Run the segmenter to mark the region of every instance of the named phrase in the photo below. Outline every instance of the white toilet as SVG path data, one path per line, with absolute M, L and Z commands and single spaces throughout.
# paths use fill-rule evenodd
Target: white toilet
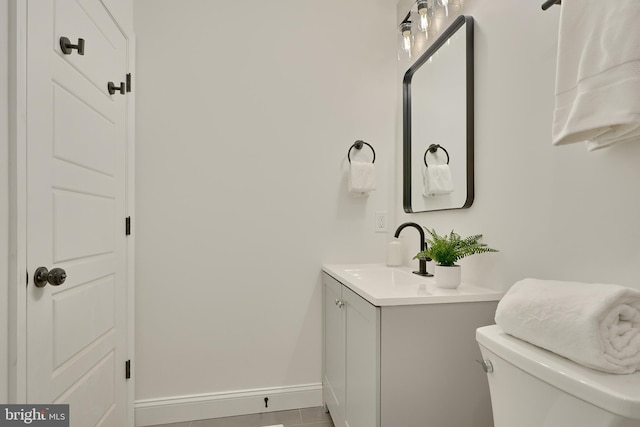
M 483 365 L 487 373 L 492 404 L 495 427 L 640 427 L 640 371 L 627 375 L 609 374 L 590 369 L 504 333 L 497 324 L 476 329 L 476 337 L 484 360 Z

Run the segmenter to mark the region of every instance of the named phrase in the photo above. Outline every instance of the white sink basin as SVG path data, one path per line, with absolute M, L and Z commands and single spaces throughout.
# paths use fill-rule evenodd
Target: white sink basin
M 414 287 L 422 285 L 425 289 L 429 282 L 428 278 L 414 274 L 410 272 L 392 267 L 375 266 L 367 268 L 348 268 L 344 269 L 345 273 L 353 277 L 353 280 L 368 282 L 372 285 L 377 286 L 390 286 L 395 287 L 412 286 Z
M 328 274 L 375 306 L 383 306 L 468 302 L 473 301 L 495 301 L 500 299 L 504 293 L 492 289 L 476 287 L 463 283 L 456 289 L 444 289 L 436 287 L 434 278 L 420 276 L 412 273 L 412 269 L 405 267 L 388 267 L 382 264 L 352 264 L 348 265 L 324 265 L 323 270 Z

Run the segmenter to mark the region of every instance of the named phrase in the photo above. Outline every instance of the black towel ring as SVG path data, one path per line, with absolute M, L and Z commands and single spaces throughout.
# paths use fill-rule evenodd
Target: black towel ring
M 424 155 L 424 162 L 426 167 L 428 167 L 427 160 L 427 153 L 431 152 L 432 153 L 436 153 L 437 150 L 440 149 L 444 151 L 447 157 L 447 161 L 446 164 L 449 164 L 449 155 L 446 149 L 440 145 L 438 144 L 431 144 L 425 152 Z
M 355 148 L 358 150 L 362 149 L 364 144 L 365 145 L 366 145 L 372 150 L 373 154 L 373 158 L 372 163 L 375 163 L 375 160 L 376 156 L 375 151 L 372 146 L 368 143 L 364 141 L 360 140 L 356 140 L 349 149 L 348 152 L 348 159 L 350 164 L 351 162 L 350 155 L 351 149 Z

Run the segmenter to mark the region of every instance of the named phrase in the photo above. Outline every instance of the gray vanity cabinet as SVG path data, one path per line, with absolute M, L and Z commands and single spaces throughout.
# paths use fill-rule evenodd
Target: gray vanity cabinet
M 422 426 L 445 427 L 493 427 L 489 392 L 486 375 L 476 361 L 482 358 L 475 339 L 475 331 L 478 327 L 492 324 L 497 301 L 482 301 L 404 305 L 375 306 L 326 273 L 323 273 L 323 398 L 336 427 L 415 427 Z
M 323 398 L 331 414 L 335 427 L 380 427 L 379 409 L 380 383 L 379 371 L 380 367 L 380 308 L 372 305 L 327 274 L 323 274 L 324 359 L 323 380 Z

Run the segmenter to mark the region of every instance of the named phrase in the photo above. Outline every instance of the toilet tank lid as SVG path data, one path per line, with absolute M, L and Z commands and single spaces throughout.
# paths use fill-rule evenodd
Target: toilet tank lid
M 565 392 L 610 412 L 627 418 L 640 420 L 640 370 L 632 374 L 621 375 L 611 374 L 591 369 L 575 363 L 565 358 L 507 334 L 497 324 L 476 329 L 476 338 L 478 343 L 501 358 L 533 376 Z

